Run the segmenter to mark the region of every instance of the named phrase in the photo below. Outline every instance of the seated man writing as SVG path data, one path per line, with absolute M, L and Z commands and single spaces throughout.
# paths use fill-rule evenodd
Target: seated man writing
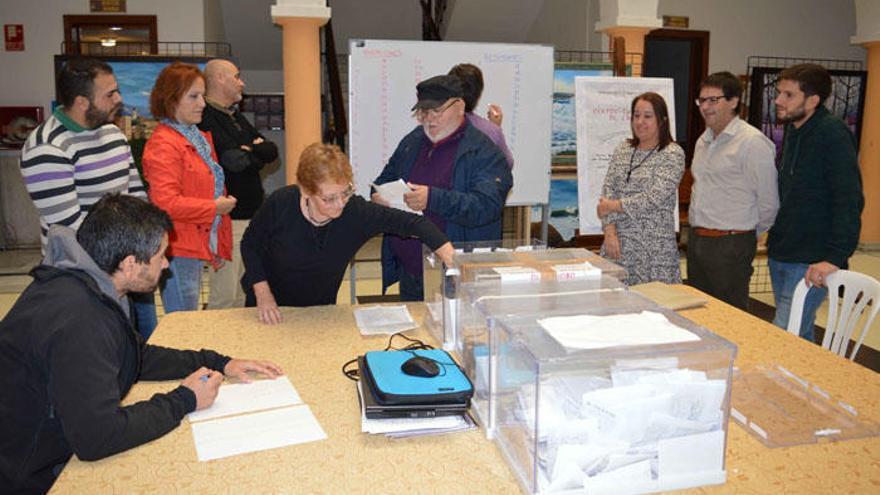
M 225 374 L 248 381 L 247 371 L 255 371 L 276 378 L 282 370 L 271 362 L 232 359 L 209 350 L 185 351 L 147 345 L 132 326 L 127 296 L 129 292 L 154 292 L 162 272 L 168 265 L 165 253 L 172 224 L 166 212 L 136 197 L 109 194 L 94 205 L 77 232 L 65 226 L 51 226 L 45 260 L 30 273 L 34 277 L 0 325 L 0 491 L 16 493 L 42 493 L 48 490 L 72 453 L 87 461 L 100 459 L 151 441 L 173 430 L 187 413 L 212 405 Z M 186 377 L 176 389 L 129 406 L 119 405 L 137 380 L 167 380 Z

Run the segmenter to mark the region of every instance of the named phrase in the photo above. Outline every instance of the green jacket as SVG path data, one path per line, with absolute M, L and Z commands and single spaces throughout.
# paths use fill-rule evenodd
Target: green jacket
M 861 226 L 860 216 L 864 205 L 860 172 L 857 159 L 854 136 L 842 120 L 832 115 L 824 106 L 820 106 L 816 111 L 799 129 L 789 124 L 786 129 L 778 176 L 780 207 L 768 239 L 768 256 L 778 261 L 796 263 L 812 263 L 827 261 L 841 268 L 846 268 L 848 259 L 857 247 Z

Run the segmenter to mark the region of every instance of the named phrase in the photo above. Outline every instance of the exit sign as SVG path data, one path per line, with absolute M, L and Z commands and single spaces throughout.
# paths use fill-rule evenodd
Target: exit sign
M 5 24 L 4 29 L 5 47 L 6 51 L 24 51 L 23 25 L 19 24 Z

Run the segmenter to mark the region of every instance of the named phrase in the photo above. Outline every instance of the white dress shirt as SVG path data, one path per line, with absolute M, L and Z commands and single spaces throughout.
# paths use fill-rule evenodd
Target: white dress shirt
M 772 225 L 779 207 L 775 147 L 772 141 L 755 128 L 735 116 L 718 136 L 708 127 L 696 143 L 691 171 L 694 179 L 689 210 L 689 222 L 691 226 L 725 230 L 756 230 L 758 235 L 768 230 Z

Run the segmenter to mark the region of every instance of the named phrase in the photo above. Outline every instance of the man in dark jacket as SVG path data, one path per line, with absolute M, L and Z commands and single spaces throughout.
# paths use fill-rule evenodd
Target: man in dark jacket
M 864 204 L 862 185 L 853 135 L 844 122 L 830 113 L 822 104 L 831 92 L 831 77 L 824 68 L 815 64 L 800 64 L 781 71 L 777 85 L 778 95 L 775 101 L 778 120 L 786 125 L 783 149 L 778 171 L 780 207 L 768 238 L 768 261 L 776 306 L 774 324 L 787 329 L 793 294 L 799 282 L 804 279 L 810 288 L 806 297 L 799 335 L 812 342 L 815 312 L 826 296 L 825 280 L 828 275 L 839 269 L 846 269 L 860 237 L 860 217 Z
M 109 194 L 94 205 L 77 232 L 60 225 L 50 227 L 45 261 L 31 272 L 35 280 L 26 288 L 0 325 L 0 491 L 15 493 L 46 493 L 73 452 L 82 460 L 96 460 L 127 450 L 162 436 L 176 427 L 187 413 L 211 406 L 225 374 L 247 380 L 246 371 L 261 372 L 273 377 L 282 371 L 270 362 L 232 359 L 209 350 L 185 351 L 147 345 L 131 325 L 127 293 L 154 291 L 162 271 L 168 265 L 165 254 L 172 222 L 162 210 L 136 197 Z M 129 406 L 119 405 L 137 379 L 168 380 L 186 377 L 176 389 Z
M 244 270 L 240 249 L 240 242 L 250 220 L 263 203 L 264 193 L 260 172 L 264 166 L 276 160 L 278 153 L 277 145 L 265 139 L 243 115 L 236 106 L 242 100 L 242 92 L 245 85 L 238 68 L 229 60 L 215 59 L 208 62 L 205 67 L 206 91 L 206 105 L 198 127 L 202 130 L 211 132 L 215 149 L 224 174 L 227 191 L 239 201 L 230 213 L 233 231 L 233 249 L 232 260 L 211 274 L 208 309 L 219 309 L 244 306 L 245 299 L 240 283 Z
M 507 195 L 513 184 L 512 175 L 505 156 L 495 144 L 465 118 L 464 92 L 460 81 L 454 76 L 443 75 L 430 78 L 418 84 L 414 115 L 420 125 L 403 138 L 374 184 L 380 185 L 403 178 L 411 190 L 403 196 L 409 209 L 424 213 L 456 245 L 462 242 L 501 240 L 501 217 Z M 399 279 L 401 300 L 419 300 L 423 298 L 421 245 L 419 241 L 386 235 L 383 241 L 382 255 L 383 273 L 383 290 Z M 371 200 L 388 205 L 387 199 L 374 192 Z

